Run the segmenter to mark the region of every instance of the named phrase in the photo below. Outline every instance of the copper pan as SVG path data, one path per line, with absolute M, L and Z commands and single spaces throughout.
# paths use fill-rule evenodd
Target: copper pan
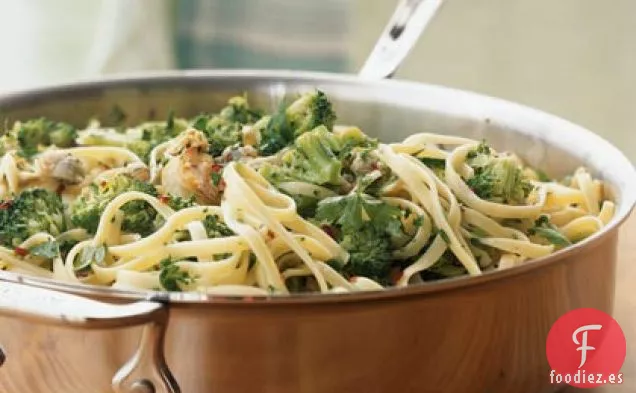
M 240 393 L 257 392 L 300 393 L 349 392 L 538 393 L 554 391 L 560 387 L 551 385 L 544 344 L 551 324 L 566 311 L 588 306 L 611 313 L 613 306 L 618 228 L 633 208 L 636 197 L 636 170 L 620 151 L 588 130 L 551 115 L 509 102 L 449 88 L 392 80 L 376 80 L 393 72 L 399 61 L 381 68 L 367 67 L 363 77 L 287 71 L 216 71 L 182 72 L 104 79 L 11 94 L 0 98 L 1 117 L 14 120 L 43 115 L 81 125 L 91 116 L 106 116 L 115 103 L 126 110 L 130 123 L 164 115 L 171 109 L 184 116 L 220 107 L 229 96 L 246 91 L 257 106 L 269 108 L 284 95 L 318 87 L 334 99 L 340 122 L 359 125 L 367 132 L 386 141 L 397 141 L 412 133 L 428 131 L 488 139 L 496 148 L 516 151 L 531 164 L 559 177 L 584 164 L 607 183 L 607 191 L 619 205 L 614 220 L 600 233 L 555 254 L 507 270 L 382 292 L 261 298 L 228 298 L 189 293 L 146 293 L 67 284 L 0 271 L 0 364 L 0 393 L 82 393 L 131 392 Z

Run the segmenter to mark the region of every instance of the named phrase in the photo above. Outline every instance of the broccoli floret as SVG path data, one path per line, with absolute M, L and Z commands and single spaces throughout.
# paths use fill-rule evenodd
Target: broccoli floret
M 267 179 L 274 183 L 285 181 L 302 181 L 318 185 L 329 184 L 336 185 L 340 184 L 342 165 L 337 155 L 339 145 L 334 135 L 323 126 L 319 126 L 314 130 L 303 134 L 296 139 L 295 146 L 281 157 L 282 165 L 267 164 L 261 167 L 260 171 Z
M 331 104 L 324 93 L 318 90 L 313 92 L 303 94 L 303 95 L 287 107 L 283 101 L 280 105 L 278 109 L 271 117 L 267 117 L 268 121 L 261 131 L 261 140 L 259 148 L 260 153 L 265 156 L 274 154 L 293 143 L 295 138 L 304 133 L 312 130 L 319 126 L 324 125 L 329 131 L 333 128 L 336 118 Z
M 261 139 L 259 147 L 259 152 L 264 156 L 273 155 L 294 142 L 294 132 L 290 124 L 287 119 L 285 112 L 285 106 L 282 102 L 277 112 L 276 112 L 271 116 L 266 116 L 255 124 L 261 131 Z
M 345 158 L 355 151 L 365 151 L 367 152 L 373 149 L 377 148 L 378 143 L 377 139 L 370 138 L 366 135 L 357 127 L 351 127 L 339 126 L 334 128 L 333 132 L 340 146 L 340 157 Z
M 335 112 L 333 110 L 332 105 L 325 94 L 320 89 L 312 92 L 304 94 L 290 105 L 286 110 L 286 116 L 289 123 L 294 131 L 294 135 L 297 136 L 305 132 L 310 131 L 321 125 L 330 130 L 333 128 L 336 118 Z
M 145 162 L 147 163 L 151 152 L 154 146 L 151 142 L 143 140 L 136 140 L 130 142 L 125 145 L 126 148 L 130 150 L 134 153 Z
M 9 247 L 16 247 L 29 237 L 39 232 L 47 232 L 54 236 L 58 235 L 66 229 L 63 203 L 58 194 L 40 188 L 23 190 L 17 197 L 11 200 L 6 200 L 0 203 L 0 243 Z
M 397 239 L 401 241 L 405 236 L 401 221 L 402 211 L 398 208 L 364 194 L 353 192 L 352 194 L 324 199 L 318 205 L 314 221 L 323 226 L 328 225 L 329 231 L 340 244 L 344 248 L 350 253 L 349 263 L 342 265 L 341 271 L 347 275 L 358 275 L 368 277 L 387 285 L 390 283 L 390 272 L 393 265 L 392 252 Z
M 241 123 L 236 123 L 217 115 L 209 117 L 208 115 L 201 115 L 193 121 L 193 128 L 204 132 L 209 145 L 208 153 L 214 157 L 219 157 L 227 147 L 240 144 L 242 140 Z
M 154 186 L 143 182 L 125 174 L 119 174 L 110 179 L 99 184 L 92 184 L 82 189 L 81 194 L 71 205 L 71 221 L 74 225 L 85 229 L 90 233 L 94 233 L 97 229 L 101 215 L 108 204 L 115 198 L 123 193 L 130 191 L 142 192 L 157 197 L 157 192 Z M 133 232 L 146 236 L 154 231 L 154 222 L 157 213 L 146 201 L 136 200 L 124 204 L 121 209 L 124 214 L 122 229 L 126 232 Z
M 28 156 L 33 155 L 37 153 L 40 145 L 48 145 L 50 142 L 48 131 L 49 127 L 49 121 L 44 118 L 40 118 L 38 119 L 30 120 L 20 124 L 16 133 L 19 145 L 23 152 Z
M 11 132 L 15 134 L 19 147 L 23 155 L 28 157 L 38 153 L 41 146 L 45 146 L 54 145 L 58 147 L 69 147 L 74 145 L 77 132 L 75 128 L 69 124 L 60 122 L 54 122 L 42 117 L 43 118 L 34 119 L 21 123 L 17 123 Z
M 230 99 L 227 106 L 222 109 L 218 114 L 202 114 L 196 117 L 192 121 L 192 127 L 205 133 L 209 144 L 209 153 L 215 157 L 220 156 L 223 151 L 229 146 L 240 145 L 242 141 L 242 127 L 246 124 L 251 124 L 260 119 L 261 113 L 250 108 L 246 99 L 244 96 L 237 96 Z
M 228 105 L 221 110 L 219 114 L 222 117 L 230 121 L 242 124 L 251 124 L 259 120 L 262 116 L 261 111 L 251 108 L 248 103 L 247 98 L 244 94 L 243 96 L 237 96 L 233 97 L 228 100 Z
M 63 123 L 54 123 L 53 127 L 50 129 L 49 133 L 50 143 L 58 147 L 63 148 L 71 147 L 75 145 L 77 136 L 78 136 L 76 128 L 69 124 Z
M 483 142 L 478 148 L 469 153 L 467 163 L 474 169 L 474 176 L 468 179 L 466 183 L 480 198 L 489 200 L 494 202 L 519 205 L 524 203 L 528 195 L 532 191 L 533 187 L 527 180 L 523 174 L 522 168 L 518 164 L 514 158 L 510 156 L 494 154 L 490 148 Z
M 344 267 L 343 271 L 349 275 L 354 276 L 362 276 L 370 278 L 384 284 L 388 284 L 388 278 L 392 265 L 391 241 L 385 232 L 377 229 L 373 226 L 367 226 L 357 231 L 351 232 L 346 232 L 339 244 L 349 253 L 350 257 L 349 261 Z

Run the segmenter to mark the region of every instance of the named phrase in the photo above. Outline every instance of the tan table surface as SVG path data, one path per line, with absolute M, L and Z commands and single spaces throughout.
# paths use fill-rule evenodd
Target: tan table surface
M 567 389 L 562 393 L 636 393 L 636 387 L 636 214 L 632 214 L 621 229 L 619 244 L 619 263 L 617 271 L 617 281 L 614 316 L 621 326 L 625 334 L 627 343 L 627 357 L 622 369 L 624 381 L 622 385 L 606 386 L 595 389 Z

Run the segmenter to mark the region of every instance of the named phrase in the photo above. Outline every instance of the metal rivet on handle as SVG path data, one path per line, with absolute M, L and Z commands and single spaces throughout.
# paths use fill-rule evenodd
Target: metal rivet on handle
M 142 380 L 135 381 L 131 386 L 130 393 L 154 393 L 157 391 L 156 390 L 152 382 L 146 379 L 142 379 Z

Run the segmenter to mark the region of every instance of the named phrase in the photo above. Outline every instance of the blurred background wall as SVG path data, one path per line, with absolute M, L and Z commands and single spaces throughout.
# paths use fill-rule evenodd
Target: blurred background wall
M 636 161 L 636 0 L 447 0 L 437 17 L 433 21 L 396 77 L 462 88 L 523 103 L 556 114 L 587 127 L 607 138 L 628 154 L 632 161 Z M 389 0 L 358 0 L 352 39 L 353 69 L 361 65 L 397 1 Z
M 587 127 L 609 139 L 636 161 L 636 35 L 636 0 L 447 0 L 441 11 L 398 73 L 396 77 L 467 89 L 527 104 L 564 117 Z M 0 13 L 4 21 L 0 26 L 0 46 L 2 57 L 0 64 L 0 91 L 73 79 L 87 74 L 86 53 L 90 52 L 96 32 L 103 1 L 64 0 L 50 1 L 25 0 L 21 1 L 0 0 Z M 348 64 L 343 71 L 354 72 L 360 67 L 394 9 L 397 0 L 348 0 L 350 8 L 348 32 L 341 38 L 349 50 Z M 316 23 L 324 23 L 324 18 L 316 18 Z

